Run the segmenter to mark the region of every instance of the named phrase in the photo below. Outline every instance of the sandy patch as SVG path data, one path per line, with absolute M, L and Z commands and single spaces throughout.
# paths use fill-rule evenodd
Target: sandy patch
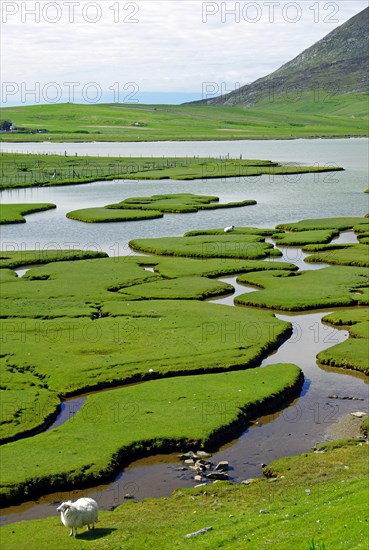
M 340 419 L 338 422 L 333 423 L 327 428 L 326 432 L 326 436 L 330 439 L 353 438 L 362 435 L 360 429 L 363 419 L 354 417 L 350 413 Z

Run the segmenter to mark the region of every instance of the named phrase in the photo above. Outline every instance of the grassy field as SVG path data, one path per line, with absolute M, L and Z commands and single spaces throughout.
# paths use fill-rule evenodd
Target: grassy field
M 369 375 L 369 363 L 368 359 L 369 341 L 369 311 L 366 307 L 361 309 L 335 312 L 323 318 L 324 322 L 337 326 L 347 325 L 349 328 L 350 337 L 349 339 L 322 352 L 318 356 L 319 361 L 323 364 L 343 368 L 347 368 L 357 370 Z
M 224 548 L 238 550 L 242 548 L 258 549 L 271 547 L 277 550 L 320 550 L 324 549 L 351 550 L 364 550 L 367 546 L 368 530 L 367 497 L 367 445 L 355 440 L 344 440 L 323 446 L 322 453 L 309 452 L 295 457 L 289 457 L 272 462 L 267 468 L 270 478 L 258 479 L 248 485 L 235 485 L 224 481 L 193 489 L 177 489 L 170 498 L 146 499 L 139 503 L 127 501 L 112 512 L 100 512 L 96 530 L 88 532 L 82 529 L 76 539 L 69 538 L 67 529 L 61 524 L 59 515 L 36 521 L 25 521 L 0 528 L 3 550 L 17 550 L 104 549 L 114 549 L 141 550 L 145 548 L 162 548 L 166 550 L 184 550 L 190 547 L 197 550 Z M 213 527 L 207 533 L 188 539 L 184 539 L 185 535 L 207 527 Z
M 85 183 L 99 180 L 132 179 L 160 180 L 165 179 L 186 180 L 237 177 L 250 177 L 265 174 L 276 175 L 324 172 L 342 170 L 343 168 L 335 166 L 306 166 L 295 164 L 282 165 L 276 162 L 265 160 L 230 159 L 174 157 L 151 158 L 133 157 L 102 157 L 49 155 L 1 153 L 1 179 L 0 188 L 11 188 L 41 186 L 52 186 Z
M 265 242 L 263 236 L 255 234 L 245 234 L 223 233 L 223 235 L 209 235 L 174 237 L 167 237 L 148 239 L 135 239 L 129 243 L 130 247 L 137 252 L 160 255 L 205 258 L 228 258 L 251 259 L 263 259 L 267 257 L 279 257 L 283 254 L 271 244 Z
M 100 258 L 107 257 L 107 253 L 94 251 L 70 250 L 40 249 L 38 250 L 5 250 L 1 251 L 0 264 L 0 276 L 4 276 L 4 268 L 14 269 L 26 265 L 38 265 L 52 263 L 62 261 L 68 261 L 86 259 Z M 9 280 L 15 280 L 15 275 L 13 272 L 10 276 Z
M 334 266 L 312 271 L 304 271 L 290 274 L 286 271 L 276 271 L 260 273 L 251 273 L 242 275 L 237 279 L 242 283 L 260 287 L 259 291 L 238 296 L 235 300 L 238 304 L 288 311 L 299 311 L 329 307 L 364 305 L 369 303 L 368 289 L 369 285 L 369 275 L 366 269 L 342 266 Z
M 329 263 L 335 265 L 341 265 L 363 267 L 369 267 L 369 243 L 365 244 L 361 240 L 361 244 L 343 245 L 331 245 L 315 246 L 311 245 L 303 247 L 305 252 L 313 252 L 313 254 L 307 257 L 305 261 L 312 263 Z
M 19 223 L 25 223 L 26 219 L 23 217 L 30 214 L 44 211 L 56 208 L 56 205 L 52 204 L 43 203 L 35 204 L 21 204 L 0 204 L 0 224 Z
M 67 217 L 76 220 L 90 223 L 99 222 L 130 221 L 163 217 L 165 213 L 195 213 L 201 210 L 212 210 L 222 208 L 230 208 L 247 206 L 256 204 L 255 200 L 247 200 L 223 204 L 219 202 L 219 198 L 215 196 L 210 196 L 190 194 L 172 194 L 168 195 L 155 195 L 151 197 L 134 197 L 126 199 L 120 203 L 108 205 L 104 207 L 96 208 L 90 208 L 78 210 L 67 213 Z
M 213 277 L 248 271 L 290 268 L 289 264 L 259 261 L 178 259 L 147 257 L 93 258 L 83 261 L 84 253 L 39 254 L 31 251 L 27 253 L 8 253 L 0 272 L 2 301 L 0 332 L 2 348 L 2 380 L 5 406 L 2 410 L 1 435 L 3 439 L 15 437 L 41 425 L 56 412 L 61 396 L 80 392 L 84 389 L 120 384 L 129 381 L 196 372 L 223 371 L 252 366 L 289 334 L 289 325 L 278 320 L 270 312 L 246 311 L 200 302 L 206 298 L 233 292 L 233 287 Z M 21 279 L 8 267 L 21 263 L 50 262 L 69 258 L 80 261 L 61 261 L 30 269 Z M 144 270 L 145 266 L 154 267 L 155 273 Z
M 358 232 L 368 230 L 369 226 L 369 218 L 353 217 L 342 217 L 338 218 L 329 218 L 305 219 L 295 223 L 284 223 L 277 225 L 277 229 L 289 231 L 300 231 L 323 230 L 333 230 L 337 231 L 358 230 Z
M 174 448 L 194 440 L 198 445 L 227 439 L 242 409 L 254 402 L 258 411 L 280 402 L 300 387 L 299 369 L 293 366 L 251 369 L 291 334 L 291 325 L 277 319 L 269 309 L 303 310 L 325 307 L 368 304 L 368 273 L 363 267 L 335 266 L 315 271 L 297 272 L 294 265 L 262 260 L 275 249 L 263 240 L 270 235 L 281 237 L 282 229 L 237 228 L 229 235 L 219 228 L 192 232 L 184 237 L 137 240 L 140 250 L 163 255 L 115 257 L 109 258 L 82 251 L 53 251 L 5 252 L 1 261 L 2 318 L 0 322 L 3 407 L 0 427 L 2 439 L 3 493 L 7 499 L 21 499 L 40 492 L 111 477 L 121 461 L 162 449 Z M 50 421 L 57 413 L 61 398 L 90 390 L 118 386 L 130 382 L 144 382 L 140 385 L 113 390 L 88 397 L 87 410 L 103 411 L 93 422 L 85 407 L 76 419 L 50 432 L 23 439 Z M 361 317 L 350 317 L 352 339 L 329 350 L 337 365 L 367 371 L 364 367 L 367 325 Z M 205 298 L 233 292 L 231 286 L 214 278 L 231 274 L 238 275 L 238 281 L 264 289 L 238 298 L 239 303 L 258 307 L 235 308 L 204 302 Z M 213 418 L 209 426 L 196 416 L 206 399 L 225 400 L 235 405 L 234 414 L 226 423 Z M 122 403 L 124 420 L 128 404 L 138 404 L 138 424 L 123 430 L 111 420 L 112 403 Z M 288 237 L 296 235 L 303 241 L 316 242 L 338 232 L 335 219 L 330 227 L 304 228 L 299 232 L 283 233 Z M 22 264 L 45 264 L 32 268 L 20 279 L 11 269 Z M 340 224 L 366 227 L 365 218 L 355 218 Z M 357 364 L 335 360 L 350 353 Z M 80 440 L 87 441 L 82 453 L 76 452 Z M 27 456 L 27 462 L 17 460 L 18 456 Z
M 2 498 L 9 502 L 45 492 L 71 487 L 75 484 L 87 485 L 99 480 L 112 478 L 121 463 L 129 462 L 133 457 L 162 451 L 192 447 L 209 448 L 243 430 L 254 416 L 274 408 L 300 391 L 303 380 L 300 369 L 292 364 L 276 364 L 264 368 L 225 373 L 183 377 L 159 380 L 89 396 L 82 408 L 71 421 L 46 433 L 4 445 L 1 452 Z M 229 404 L 226 414 L 220 412 L 213 414 L 224 403 Z M 14 461 L 15 456 L 27 456 L 27 461 Z
M 368 136 L 367 117 L 367 95 L 363 93 L 340 96 L 339 102 L 335 97 L 324 97 L 318 102 L 313 98 L 308 97 L 303 101 L 265 104 L 256 109 L 247 109 L 232 107 L 219 107 L 204 105 L 155 105 L 109 104 L 90 105 L 68 104 L 9 107 L 2 110 L 2 118 L 9 119 L 19 128 L 25 128 L 27 132 L 45 128 L 48 133 L 20 133 L 1 135 L 0 139 L 7 141 L 58 141 L 62 142 L 97 141 L 147 141 L 180 140 L 289 139 L 307 137 L 333 137 Z

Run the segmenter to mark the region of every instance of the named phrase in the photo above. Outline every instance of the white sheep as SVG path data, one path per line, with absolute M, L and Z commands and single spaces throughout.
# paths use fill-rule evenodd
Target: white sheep
M 81 498 L 74 502 L 70 501 L 63 502 L 57 509 L 61 514 L 61 520 L 63 525 L 71 529 L 68 536 L 77 535 L 77 528 L 87 525 L 89 530 L 94 528 L 94 524 L 98 521 L 98 505 L 95 500 L 87 497 L 85 498 Z
M 233 232 L 235 228 L 235 226 L 233 225 L 230 226 L 225 228 L 224 231 L 226 233 Z

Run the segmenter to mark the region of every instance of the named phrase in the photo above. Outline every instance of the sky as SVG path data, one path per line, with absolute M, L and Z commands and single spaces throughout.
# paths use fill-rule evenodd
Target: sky
M 1 0 L 1 102 L 3 106 L 44 103 L 63 101 L 97 103 L 102 101 L 135 103 L 142 102 L 172 103 L 224 94 L 268 74 L 290 60 L 360 11 L 368 6 L 368 0 L 325 1 L 303 0 L 296 2 L 287 0 L 269 1 L 138 0 L 134 1 L 106 0 L 9 1 Z

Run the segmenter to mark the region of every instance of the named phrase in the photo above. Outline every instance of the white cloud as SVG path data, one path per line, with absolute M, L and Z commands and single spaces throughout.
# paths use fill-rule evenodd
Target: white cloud
M 139 0 L 135 2 L 107 0 L 96 2 L 81 0 L 75 3 L 75 22 L 69 22 L 71 2 L 64 0 L 35 2 L 28 1 L 2 2 L 2 63 L 1 74 L 3 82 L 27 83 L 30 87 L 37 81 L 43 83 L 54 81 L 62 84 L 67 81 L 96 82 L 105 90 L 114 83 L 136 82 L 142 91 L 201 91 L 202 83 L 211 81 L 228 84 L 230 90 L 236 82 L 245 84 L 273 71 L 367 6 L 365 0 L 329 2 L 319 2 L 319 14 L 310 8 L 318 2 L 308 0 L 297 2 L 282 0 L 275 6 L 275 21 L 270 23 L 268 2 L 203 2 L 199 0 Z M 239 23 L 226 11 L 238 4 L 241 10 Z M 28 10 L 35 7 L 40 5 L 40 21 L 36 22 Z M 246 5 L 247 11 L 243 12 L 250 19 L 261 13 L 260 21 L 251 24 L 242 14 L 242 8 Z M 98 13 L 92 4 L 97 5 L 101 16 L 97 23 L 89 23 L 85 17 L 92 19 Z M 219 10 L 203 22 L 203 10 Z M 293 23 L 285 19 L 292 19 L 300 10 L 301 20 Z M 63 15 L 59 22 L 51 23 L 58 13 Z M 89 8 L 83 19 L 82 12 L 88 4 Z M 126 19 L 138 19 L 138 23 L 129 23 Z M 119 15 L 120 23 L 114 22 L 114 17 Z M 338 6 L 337 13 L 333 13 L 334 3 Z M 319 22 L 313 19 L 319 15 Z M 17 13 L 10 13 L 18 8 Z

